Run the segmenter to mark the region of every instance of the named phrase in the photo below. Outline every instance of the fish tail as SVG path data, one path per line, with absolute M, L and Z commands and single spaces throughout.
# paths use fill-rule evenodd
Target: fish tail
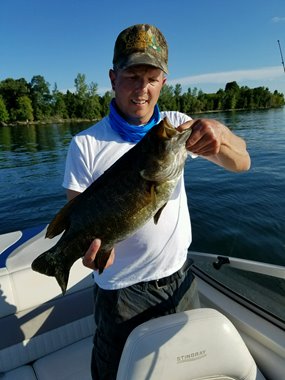
M 63 295 L 65 294 L 67 287 L 71 265 L 67 262 L 62 260 L 62 255 L 61 257 L 56 254 L 56 249 L 52 249 L 43 253 L 34 260 L 32 264 L 32 269 L 35 271 L 48 276 L 54 276 L 56 279 L 62 291 Z

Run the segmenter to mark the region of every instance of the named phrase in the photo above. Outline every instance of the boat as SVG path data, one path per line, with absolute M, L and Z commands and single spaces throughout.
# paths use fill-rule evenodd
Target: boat
M 130 335 L 125 345 L 116 380 L 169 379 L 204 379 L 285 380 L 285 312 L 284 291 L 285 267 L 214 254 L 190 251 L 189 254 L 193 261 L 193 270 L 197 279 L 202 308 L 155 319 L 138 326 Z M 46 224 L 25 230 L 2 234 L 0 240 L 0 378 L 6 380 L 83 380 L 91 379 L 90 368 L 90 358 L 95 327 L 93 315 L 92 296 L 93 285 L 92 272 L 83 266 L 80 259 L 72 266 L 67 293 L 63 296 L 55 279 L 32 271 L 31 263 L 38 255 L 53 246 L 60 237 L 45 240 Z M 267 284 L 276 281 L 278 288 L 277 292 L 268 288 Z

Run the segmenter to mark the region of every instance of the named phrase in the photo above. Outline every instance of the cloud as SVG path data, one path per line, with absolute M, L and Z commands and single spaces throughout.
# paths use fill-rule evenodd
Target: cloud
M 283 70 L 281 66 L 274 66 L 272 67 L 267 67 L 255 69 L 243 70 L 230 71 L 213 73 L 208 73 L 199 75 L 184 77 L 173 79 L 168 80 L 168 85 L 173 85 L 177 83 L 181 84 L 182 86 L 202 84 L 223 84 L 234 81 L 238 82 L 256 80 L 272 80 L 280 77 L 281 78 L 284 74 Z
M 274 23 L 285 22 L 285 17 L 274 17 L 270 20 Z

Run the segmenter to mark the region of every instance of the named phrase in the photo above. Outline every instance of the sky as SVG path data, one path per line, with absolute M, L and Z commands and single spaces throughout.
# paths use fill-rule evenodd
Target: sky
M 235 81 L 241 86 L 247 86 L 251 88 L 262 86 L 285 93 L 285 73 L 282 65 L 278 39 L 285 59 L 285 0 L 147 0 L 141 1 L 119 0 L 0 0 L 0 81 L 9 78 L 17 79 L 24 78 L 29 82 L 34 75 L 42 75 L 50 85 L 50 91 L 54 88 L 55 82 L 59 91 L 74 90 L 74 81 L 78 73 L 85 74 L 87 83 L 95 82 L 98 86 L 98 92 L 102 95 L 111 88 L 108 73 L 112 65 L 114 43 L 117 36 L 121 31 L 131 25 L 139 23 L 148 23 L 157 26 L 166 37 L 169 47 L 169 74 L 167 80 L 168 85 L 182 84 L 183 92 L 195 87 L 209 94 L 225 87 L 227 82 Z

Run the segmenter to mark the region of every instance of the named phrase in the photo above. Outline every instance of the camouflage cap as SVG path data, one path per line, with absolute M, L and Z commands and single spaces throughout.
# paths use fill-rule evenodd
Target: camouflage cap
M 124 69 L 134 65 L 145 64 L 159 68 L 168 74 L 168 46 L 165 38 L 157 27 L 147 24 L 136 24 L 124 30 L 119 34 L 115 43 L 113 62 L 114 69 Z

